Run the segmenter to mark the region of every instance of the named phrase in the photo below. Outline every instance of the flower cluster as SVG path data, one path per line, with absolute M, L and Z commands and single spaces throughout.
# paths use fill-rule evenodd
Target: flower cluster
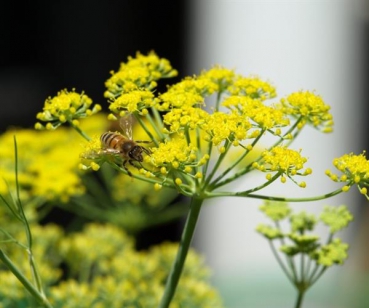
M 76 93 L 73 89 L 71 93 L 66 90 L 62 90 L 53 98 L 50 97 L 46 99 L 43 109 L 43 112 L 38 113 L 37 117 L 40 121 L 47 122 L 46 126 L 44 126 L 38 122 L 35 126 L 36 129 L 55 129 L 63 123 L 68 122 L 77 127 L 79 123 L 78 119 L 93 115 L 101 110 L 101 106 L 97 104 L 92 106 L 92 100 L 88 96 L 83 93 Z
M 33 251 L 39 261 L 39 268 L 49 300 L 55 308 L 67 306 L 73 308 L 91 306 L 107 307 L 116 306 L 124 307 L 135 306 L 148 307 L 157 306 L 162 292 L 166 273 L 173 259 L 176 249 L 176 244 L 164 244 L 154 247 L 147 251 L 141 252 L 134 251 L 134 241 L 120 229 L 111 225 L 89 224 L 81 231 L 70 234 L 64 234 L 61 228 L 54 225 L 39 226 L 33 223 L 32 228 L 33 235 L 37 239 Z M 178 306 L 184 303 L 189 307 L 222 307 L 222 303 L 218 293 L 209 283 L 209 271 L 204 265 L 204 260 L 195 251 L 191 250 L 188 257 L 185 271 L 173 304 Z M 0 264 L 0 277 L 2 284 L 0 295 L 3 307 L 16 307 L 25 303 L 29 306 L 37 306 L 14 276 Z M 32 279 L 28 269 L 29 263 L 26 252 L 20 247 L 13 243 L 7 243 L 4 248 L 9 257 L 17 261 L 18 268 L 23 272 L 28 273 L 27 278 Z M 25 240 L 25 235 L 18 227 L 17 232 L 13 233 L 14 238 L 22 244 Z M 147 283 L 147 277 L 150 277 L 150 284 Z M 63 273 L 60 265 L 63 261 Z
M 302 170 L 307 159 L 301 156 L 300 152 L 280 146 L 272 148 L 270 151 L 264 151 L 262 154 L 262 163 L 253 162 L 253 167 L 264 172 L 276 172 L 277 176 L 281 176 L 280 178 L 282 183 L 286 183 L 286 176 L 294 181 L 292 177 L 296 175 L 305 176 L 311 174 L 312 170 L 310 168 L 306 168 L 303 172 Z M 267 179 L 269 180 L 273 179 L 271 173 L 267 173 Z M 306 186 L 305 182 L 300 182 L 298 185 L 301 187 L 305 187 Z
M 293 116 L 300 119 L 299 126 L 301 128 L 307 123 L 311 124 L 316 128 L 321 130 L 324 132 L 331 132 L 333 129 L 333 120 L 332 116 L 329 112 L 330 106 L 325 104 L 322 98 L 314 93 L 307 91 L 301 91 L 290 94 L 287 98 L 281 100 L 282 109 L 285 113 Z
M 348 244 L 344 243 L 338 238 L 333 238 L 336 233 L 346 227 L 353 218 L 352 214 L 343 205 L 339 207 L 325 206 L 319 218 L 305 212 L 293 213 L 287 203 L 267 201 L 259 208 L 267 217 L 273 221 L 273 225 L 260 224 L 256 230 L 271 242 L 273 250 L 279 241 L 280 244 L 279 251 L 286 255 L 288 261 L 285 266 L 279 257 L 277 259 L 287 275 L 297 288 L 303 283 L 307 290 L 320 276 L 325 268 L 329 267 L 335 264 L 343 264 L 347 257 Z M 311 233 L 319 221 L 330 228 L 330 235 L 327 243 L 322 244 L 318 235 Z M 280 222 L 287 219 L 290 221 L 290 231 L 286 232 L 282 230 Z M 301 263 L 302 269 L 300 273 L 296 271 L 295 258 L 298 256 L 304 259 Z M 311 262 L 315 263 L 315 267 L 307 265 Z M 289 271 L 285 270 L 289 267 Z
M 330 170 L 326 170 L 326 175 L 328 175 L 333 181 L 338 182 L 347 183 L 342 189 L 342 191 L 348 191 L 352 185 L 357 185 L 360 193 L 364 195 L 369 199 L 367 187 L 369 186 L 369 162 L 365 156 L 365 152 L 361 153 L 363 154 L 356 155 L 352 153 L 344 155 L 340 157 L 333 160 L 333 164 L 342 174 L 341 176 L 334 174 Z
M 340 238 L 334 237 L 337 232 L 346 227 L 353 217 L 345 206 L 336 207 L 330 206 L 325 206 L 319 218 L 312 214 L 309 214 L 303 211 L 299 213 L 293 213 L 287 203 L 266 201 L 259 209 L 274 223 L 271 225 L 261 224 L 255 229 L 268 240 L 275 256 L 279 264 L 287 277 L 296 288 L 301 299 L 305 292 L 319 279 L 326 269 L 336 264 L 341 266 L 348 257 L 348 244 L 342 242 Z M 319 221 L 330 228 L 330 234 L 327 241 L 323 244 L 318 235 L 312 233 L 316 225 Z M 281 228 L 281 221 L 288 219 L 290 224 L 290 230 L 286 232 Z M 285 255 L 285 259 L 279 255 Z
M 159 58 L 153 51 L 146 56 L 139 53 L 137 53 L 135 58 L 129 57 L 127 63 L 122 63 L 118 71 L 116 72 L 111 72 L 112 75 L 105 83 L 107 89 L 104 96 L 112 101 L 109 108 L 114 114 L 121 114 L 127 111 L 131 112 L 144 110 L 155 105 L 156 101 L 151 91 L 157 86 L 158 79 L 174 77 L 178 74 L 176 70 L 172 68 L 170 62 L 163 58 Z
M 330 131 L 333 123 L 329 108 L 318 95 L 307 91 L 293 93 L 279 103 L 268 102 L 277 96 L 275 86 L 255 76 L 243 76 L 219 65 L 203 71 L 197 76 L 187 77 L 172 85 L 163 93 L 154 92 L 159 79 L 176 76 L 177 72 L 166 59 L 158 57 L 153 51 L 147 56 L 137 53 L 135 57 L 129 57 L 127 62 L 121 64 L 120 69 L 107 80 L 105 96 L 109 99 L 110 119 L 116 120 L 120 117 L 130 114 L 146 133 L 144 140 L 152 141 L 142 159 L 130 158 L 122 152 L 103 150 L 98 134 L 92 138 L 84 136 L 89 142 L 81 156 L 82 160 L 81 168 L 96 170 L 106 161 L 122 171 L 141 179 L 146 179 L 152 183 L 156 189 L 166 186 L 178 189 L 183 193 L 207 194 L 212 193 L 202 186 L 206 183 L 208 188 L 218 188 L 253 170 L 267 172 L 268 184 L 278 178 L 284 183 L 288 178 L 301 187 L 306 187 L 305 182 L 296 182 L 294 176 L 305 176 L 311 174 L 311 168 L 304 168 L 307 159 L 301 156 L 300 152 L 287 148 L 292 140 L 297 136 L 304 125 L 309 124 L 326 132 Z M 261 141 L 266 134 L 276 139 L 272 146 L 265 145 L 263 153 L 245 166 L 240 163 L 250 156 L 250 152 L 256 145 L 260 147 Z M 206 102 L 207 98 L 216 95 L 215 107 L 207 109 Z M 139 172 L 133 172 L 121 167 L 122 163 L 136 166 Z M 220 156 L 213 169 L 209 169 L 211 156 Z M 235 161 L 231 154 L 235 149 L 244 151 Z M 127 134 L 123 131 L 124 138 L 132 138 L 131 134 Z M 232 174 L 230 170 L 238 168 L 237 174 Z M 228 168 L 225 163 L 233 159 Z M 219 175 L 214 179 L 215 174 Z
M 73 195 L 81 195 L 85 191 L 78 170 L 80 148 L 80 140 L 76 137 L 75 133 L 68 129 L 60 129 L 56 132 L 44 131 L 36 131 L 28 129 L 22 130 L 10 130 L 0 136 L 0 157 L 2 162 L 0 167 L 0 171 L 3 178 L 0 181 L 0 194 L 6 194 L 8 189 L 3 180 L 3 179 L 9 184 L 11 189 L 15 188 L 14 177 L 14 142 L 13 137 L 16 136 L 18 151 L 18 160 L 21 162 L 18 167 L 19 181 L 23 200 L 55 200 L 61 200 L 65 202 Z

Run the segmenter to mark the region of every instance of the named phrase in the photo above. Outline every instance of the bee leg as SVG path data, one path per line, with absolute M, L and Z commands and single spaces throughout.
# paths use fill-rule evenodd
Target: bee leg
M 128 160 L 125 160 L 122 165 L 125 170 L 126 170 L 128 175 L 131 177 L 132 177 L 132 174 L 128 169 L 126 165 L 128 161 Z M 130 161 L 129 159 L 130 164 L 132 164 L 131 161 L 131 159 Z
M 137 143 L 153 143 L 153 141 L 143 140 L 145 141 L 134 141 Z
M 129 160 L 129 163 L 134 167 L 138 169 L 143 166 L 141 164 L 140 162 L 138 162 L 140 165 L 140 167 L 134 164 L 134 162 L 137 160 Z
M 148 149 L 144 147 L 141 147 L 142 151 L 144 152 L 148 155 L 150 155 L 152 152 Z

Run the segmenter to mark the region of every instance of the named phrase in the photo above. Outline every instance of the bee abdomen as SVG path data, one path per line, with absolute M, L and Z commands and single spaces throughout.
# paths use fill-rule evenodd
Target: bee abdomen
M 100 138 L 101 143 L 106 147 L 120 150 L 120 144 L 122 140 L 123 137 L 119 134 L 111 132 L 106 132 L 102 134 Z

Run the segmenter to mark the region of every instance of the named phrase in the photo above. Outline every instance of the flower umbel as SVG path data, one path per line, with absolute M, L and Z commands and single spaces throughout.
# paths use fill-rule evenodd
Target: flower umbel
M 358 186 L 359 191 L 369 199 L 367 191 L 367 187 L 369 186 L 369 162 L 365 156 L 365 150 L 362 154 L 356 155 L 352 153 L 344 155 L 339 158 L 335 158 L 333 161 L 333 165 L 341 172 L 344 173 L 340 176 L 336 175 L 329 170 L 326 171 L 326 175 L 328 175 L 333 181 L 338 182 L 347 183 L 342 189 L 344 191 L 348 191 L 351 186 L 356 185 Z
M 305 212 L 293 213 L 287 203 L 277 203 L 266 201 L 260 209 L 272 220 L 273 225 L 260 225 L 255 229 L 268 240 L 275 256 L 279 264 L 290 281 L 296 287 L 298 294 L 298 299 L 297 303 L 301 302 L 302 298 L 307 290 L 317 281 L 327 268 L 335 264 L 342 265 L 347 257 L 348 244 L 342 242 L 340 238 L 333 238 L 335 232 L 347 226 L 352 219 L 352 216 L 345 206 L 336 207 L 330 206 L 325 207 L 320 217 L 322 222 L 331 229 L 330 235 L 327 242 L 322 244 L 319 236 L 311 233 L 314 229 L 318 221 L 315 215 L 309 214 Z M 284 219 L 289 219 L 290 223 L 290 228 L 289 232 L 283 232 L 280 221 Z M 286 262 L 279 255 L 284 253 Z M 279 243 L 279 253 L 276 247 Z M 299 303 L 295 307 L 300 307 Z
M 305 123 L 311 124 L 311 125 L 325 133 L 332 132 L 333 128 L 333 117 L 329 112 L 330 106 L 325 104 L 321 97 L 312 92 L 306 91 L 301 91 L 290 94 L 287 98 L 281 100 L 282 110 L 287 114 L 289 114 L 299 118 L 301 117 L 301 121 L 299 124 L 299 128 L 302 128 Z
M 303 172 L 302 170 L 307 160 L 306 158 L 301 156 L 300 152 L 293 150 L 287 148 L 282 146 L 272 148 L 270 151 L 264 151 L 262 155 L 263 159 L 262 163 L 254 162 L 253 167 L 261 171 L 266 172 L 277 172 L 277 176 L 281 176 L 281 182 L 283 183 L 287 182 L 285 176 L 286 176 L 296 183 L 292 177 L 297 175 L 301 176 L 305 176 L 311 174 L 311 168 L 306 168 Z M 298 185 L 301 187 L 305 187 L 305 182 L 300 182 Z M 268 180 L 272 178 L 270 174 L 266 175 Z
M 92 100 L 88 96 L 83 93 L 77 93 L 73 90 L 70 92 L 66 90 L 62 90 L 55 97 L 46 99 L 43 111 L 37 114 L 37 119 L 47 123 L 46 125 L 46 129 L 54 129 L 66 122 L 72 123 L 74 125 L 78 125 L 78 119 L 87 117 L 93 115 L 101 110 L 101 105 L 96 104 L 92 107 Z M 36 123 L 35 128 L 40 129 L 45 127 L 40 123 Z

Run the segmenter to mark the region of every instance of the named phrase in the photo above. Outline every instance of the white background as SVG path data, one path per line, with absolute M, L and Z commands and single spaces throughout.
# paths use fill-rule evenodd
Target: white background
M 363 100 L 360 94 L 363 85 L 361 71 L 363 56 L 361 50 L 363 17 L 362 11 L 364 7 L 360 1 L 342 1 L 193 1 L 191 15 L 192 25 L 189 43 L 189 56 L 192 60 L 188 74 L 196 74 L 217 64 L 230 68 L 245 75 L 256 74 L 263 79 L 270 81 L 276 86 L 279 99 L 297 90 L 315 90 L 330 107 L 335 121 L 334 134 L 322 134 L 308 127 L 293 145 L 294 149 L 302 148 L 302 155 L 309 158 L 307 165 L 313 169 L 313 174 L 306 181 L 308 185 L 304 190 L 294 185 L 276 183 L 267 193 L 294 197 L 319 195 L 340 187 L 323 174 L 326 169 L 333 170 L 332 159 L 350 152 L 360 153 L 364 150 L 361 111 Z M 196 232 L 195 243 L 197 249 L 204 253 L 209 264 L 214 269 L 214 283 L 219 286 L 230 307 L 292 307 L 294 300 L 294 291 L 276 263 L 266 240 L 254 231 L 256 224 L 267 221 L 258 210 L 261 201 L 241 198 L 222 198 L 209 201 L 202 211 Z M 320 212 L 324 204 L 337 205 L 344 203 L 349 205 L 352 211 L 361 211 L 369 205 L 355 190 L 347 194 L 320 202 L 293 205 L 295 210 L 305 209 L 310 212 Z M 340 268 L 325 276 L 312 290 L 306 300 L 306 307 L 327 307 L 332 294 L 322 295 L 316 290 L 327 288 L 337 279 L 342 279 Z M 247 183 L 240 182 L 232 189 L 241 190 Z M 348 230 L 343 236 L 347 240 L 353 240 Z

